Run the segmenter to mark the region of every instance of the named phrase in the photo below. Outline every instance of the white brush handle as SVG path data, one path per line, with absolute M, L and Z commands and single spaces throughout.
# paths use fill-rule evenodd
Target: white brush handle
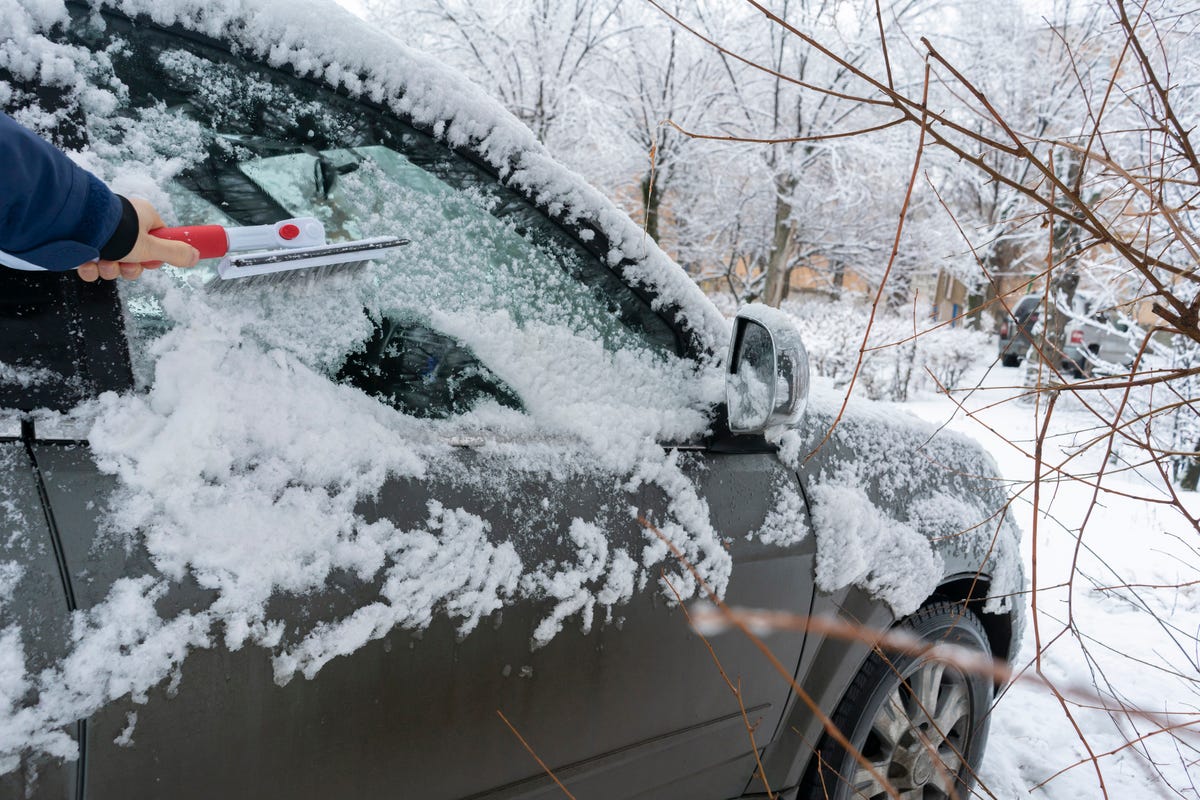
M 235 251 L 243 252 L 252 250 L 305 248 L 324 245 L 326 241 L 323 225 L 316 218 L 302 217 L 283 220 L 271 225 L 228 227 L 209 225 L 154 229 L 148 233 L 160 238 L 186 242 L 198 250 L 201 258 L 218 258 Z
M 232 252 L 242 252 L 265 249 L 286 249 L 318 246 L 326 244 L 325 232 L 321 222 L 311 216 L 284 220 L 271 225 L 233 227 L 225 228 L 228 239 L 228 250 Z

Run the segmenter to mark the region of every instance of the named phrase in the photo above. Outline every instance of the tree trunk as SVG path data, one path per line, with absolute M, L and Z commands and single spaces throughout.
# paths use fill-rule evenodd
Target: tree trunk
M 1185 461 L 1179 483 L 1181 489 L 1188 491 L 1196 491 L 1198 483 L 1200 483 L 1200 457 L 1190 457 Z M 1200 442 L 1196 442 L 1196 453 L 1200 456 Z
M 1066 358 L 1065 330 L 1080 280 L 1077 264 L 1079 247 L 1082 239 L 1081 229 L 1072 222 L 1057 219 L 1051 225 L 1053 272 L 1048 282 L 1048 317 L 1043 324 L 1043 351 L 1057 368 Z M 1067 183 L 1073 183 L 1079 167 L 1073 159 L 1066 167 L 1065 176 Z M 1064 306 L 1067 310 L 1060 310 L 1059 305 Z
M 991 303 L 997 297 L 994 284 L 990 281 L 985 280 L 980 284 L 976 284 L 976 290 L 968 293 L 967 300 L 967 310 L 968 315 L 965 319 L 965 326 L 971 329 L 992 332 L 997 328 L 994 323 L 997 303 Z M 976 313 L 971 313 L 984 306 L 989 310 Z
M 901 312 L 911 306 L 912 291 L 911 276 L 905 272 L 894 272 L 889 276 L 885 294 L 885 307 L 892 311 Z
M 837 260 L 834 264 L 831 282 L 832 286 L 831 294 L 833 300 L 840 300 L 844 289 L 845 275 L 845 265 L 841 260 Z
M 659 215 L 663 192 L 662 175 L 648 172 L 641 181 L 641 190 L 646 233 L 657 242 L 659 238 Z
M 1050 283 L 1048 310 L 1049 317 L 1043 327 L 1045 342 L 1044 351 L 1049 358 L 1055 359 L 1056 363 L 1065 358 L 1066 349 L 1065 332 L 1066 325 L 1070 317 L 1068 313 L 1060 309 L 1058 305 L 1063 305 L 1068 309 L 1072 308 L 1075 295 L 1080 279 L 1078 272 L 1073 266 L 1064 265 L 1058 269 Z
M 771 247 L 767 260 L 765 283 L 762 301 L 768 305 L 778 307 L 787 294 L 787 290 L 790 279 L 790 259 L 795 231 L 795 226 L 792 220 L 792 207 L 789 199 L 795 187 L 795 181 L 787 177 L 778 177 L 776 181 L 776 200 L 774 226 Z

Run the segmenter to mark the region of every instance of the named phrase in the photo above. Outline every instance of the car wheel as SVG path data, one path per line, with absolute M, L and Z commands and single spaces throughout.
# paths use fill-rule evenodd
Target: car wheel
M 1005 367 L 1019 367 L 1021 359 L 1019 355 L 1007 353 L 1001 356 L 1001 364 Z
M 967 672 L 941 659 L 873 652 L 855 677 L 832 717 L 834 723 L 902 798 L 927 800 L 968 797 L 985 748 L 993 686 L 989 677 Z M 890 796 L 887 789 L 847 751 L 825 733 L 811 763 L 797 797 L 842 800 L 882 800 Z M 989 652 L 986 634 L 976 616 L 958 605 L 940 601 L 926 606 L 896 626 L 925 640 Z
M 1072 377 L 1077 380 L 1081 380 L 1093 377 L 1093 372 L 1094 366 L 1091 361 L 1087 360 L 1081 356 L 1078 360 L 1068 360 L 1063 362 L 1063 371 Z

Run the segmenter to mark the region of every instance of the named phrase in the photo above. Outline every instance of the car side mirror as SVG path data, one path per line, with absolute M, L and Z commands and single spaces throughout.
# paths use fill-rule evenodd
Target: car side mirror
M 780 310 L 759 304 L 751 304 L 742 308 L 735 319 L 726 369 L 726 398 L 730 431 L 735 434 L 759 433 L 774 425 L 793 423 L 801 417 L 807 405 L 809 386 L 809 369 L 807 353 L 800 333 L 790 318 Z

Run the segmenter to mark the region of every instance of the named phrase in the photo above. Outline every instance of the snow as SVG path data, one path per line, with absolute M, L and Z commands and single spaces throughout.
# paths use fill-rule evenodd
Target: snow
M 0 611 L 11 601 L 16 588 L 24 574 L 24 569 L 19 562 L 11 561 L 0 561 Z
M 822 482 L 812 490 L 814 500 L 813 523 L 817 534 L 816 581 L 819 589 L 830 593 L 854 583 L 887 603 L 898 618 L 913 613 L 933 593 L 945 572 L 943 558 L 929 545 L 929 540 L 908 525 L 891 518 L 877 508 L 861 488 Z
M 25 669 L 24 647 L 18 627 L 9 627 L 0 632 L 0 713 L 15 717 L 17 709 L 21 706 L 28 687 L 28 680 Z M 23 728 L 5 730 L 0 736 L 0 772 L 9 772 L 20 767 L 19 753 L 25 748 L 30 746 L 25 737 L 27 731 Z
M 136 711 L 132 711 L 126 713 L 126 726 L 113 740 L 114 744 L 123 747 L 131 747 L 134 743 L 133 734 L 135 729 L 138 715 Z
M 431 501 L 427 530 L 388 535 L 385 546 L 394 551 L 394 563 L 385 571 L 382 602 L 362 607 L 340 622 L 318 626 L 299 645 L 274 658 L 275 680 L 284 685 L 296 671 L 311 679 L 331 658 L 353 652 L 368 641 L 382 637 L 395 626 L 422 629 L 430 624 L 436 609 L 441 608 L 458 623 L 462 636 L 474 629 L 482 617 L 501 608 L 505 599 L 514 595 L 522 565 L 511 543 L 493 545 L 487 540 L 488 522 L 461 509 L 447 509 Z
M 286 66 L 348 92 L 384 104 L 419 125 L 433 129 L 439 138 L 457 147 L 469 146 L 509 180 L 565 219 L 584 223 L 609 241 L 612 267 L 629 260 L 623 269 L 626 278 L 656 290 L 661 304 L 683 308 L 685 321 L 705 345 L 719 352 L 726 340 L 727 325 L 688 276 L 675 264 L 614 204 L 552 158 L 531 131 L 473 83 L 443 63 L 409 48 L 338 6 L 318 0 L 300 0 L 285 6 L 274 3 L 195 0 L 118 0 L 106 5 L 131 16 L 145 15 L 162 25 L 176 25 L 226 40 L 275 66 Z M 65 13 L 53 3 L 38 2 L 36 11 L 15 0 L 4 0 L 10 8 L 0 7 L 6 20 L 16 18 L 17 46 L 32 53 L 50 50 L 36 33 Z M 0 50 L 0 65 L 30 60 L 34 56 L 21 52 L 6 60 Z M 71 80 L 78 80 L 78 67 L 63 66 Z M 43 65 L 42 81 L 51 82 Z
M 590 632 L 593 623 L 594 606 L 598 603 L 606 609 L 606 620 L 612 620 L 612 606 L 629 600 L 633 594 L 633 577 L 636 573 L 635 564 L 624 549 L 617 549 L 612 555 L 610 571 L 607 537 L 605 530 L 576 517 L 570 524 L 569 538 L 576 548 L 576 562 L 571 565 L 551 565 L 550 570 L 540 570 L 525 579 L 531 594 L 557 600 L 555 608 L 536 628 L 533 635 L 534 647 L 543 646 L 562 630 L 564 619 L 580 614 L 583 632 Z M 607 578 L 602 588 L 594 592 L 587 585 Z
M 1200 737 L 1196 735 L 1198 662 L 1195 647 L 1200 627 L 1200 598 L 1194 528 L 1174 510 L 1146 501 L 1157 494 L 1151 477 L 1134 470 L 1105 476 L 1098 506 L 1087 523 L 1076 563 L 1079 532 L 1094 492 L 1087 484 L 1045 477 L 1037 523 L 1036 597 L 1043 646 L 1042 673 L 1073 701 L 1067 705 L 1098 760 L 1108 798 L 1196 797 L 1194 760 Z M 1029 797 L 1063 800 L 1104 796 L 1095 768 L 1086 760 L 1089 755 L 1055 695 L 1035 683 L 1019 682 L 1005 690 L 996 702 L 981 777 L 995 797 Z M 1020 551 L 1024 563 L 1033 564 L 1032 447 L 1042 419 L 1034 404 L 1011 400 L 1020 381 L 1018 369 L 992 368 L 990 359 L 978 363 L 961 385 L 983 384 L 979 390 L 957 397 L 976 417 L 968 420 L 946 397 L 926 395 L 899 408 L 980 439 L 995 458 L 1000 473 L 1019 493 L 1012 512 L 1026 533 Z M 1098 469 L 1104 453 L 1096 447 L 1080 452 L 1080 440 L 1072 431 L 1089 430 L 1096 419 L 1068 397 L 1062 397 L 1052 419 L 1045 452 L 1046 463 L 1055 464 L 1074 454 L 1069 468 L 1077 475 Z M 1031 624 L 1019 644 L 1016 668 L 1035 675 L 1035 635 Z M 1121 708 L 1126 707 L 1156 713 L 1165 724 L 1191 726 L 1168 733 L 1153 733 L 1159 726 Z M 1192 515 L 1200 511 L 1200 498 L 1185 493 L 1184 502 Z M 1079 633 L 1059 635 L 1069 617 Z M 1074 575 L 1073 588 L 1063 586 Z
M 791 485 L 776 488 L 777 501 L 768 514 L 761 527 L 747 538 L 755 538 L 767 544 L 773 544 L 786 547 L 797 544 L 805 539 L 809 533 L 807 522 L 807 509 L 804 500 Z
M 324 665 L 399 626 L 418 631 L 443 612 L 467 635 L 481 619 L 520 597 L 548 598 L 557 604 L 531 636 L 534 647 L 547 643 L 570 620 L 590 630 L 599 605 L 605 623 L 658 563 L 675 559 L 661 551 L 637 561 L 623 550 L 602 553 L 600 528 L 578 520 L 567 532 L 580 548 L 573 564 L 526 564 L 473 510 L 431 504 L 425 526 L 410 530 L 363 518 L 357 507 L 391 479 L 422 479 L 452 460 L 452 442 L 486 431 L 510 471 L 554 473 L 564 457 L 627 478 L 629 491 L 656 482 L 672 497 L 666 528 L 715 588 L 725 587 L 731 564 L 702 499 L 658 441 L 692 439 L 707 426 L 706 407 L 722 385 L 718 371 L 640 348 L 619 329 L 602 336 L 586 315 L 570 316 L 572 298 L 549 304 L 539 320 L 531 301 L 493 310 L 498 292 L 463 293 L 428 317 L 437 329 L 471 347 L 522 398 L 525 414 L 485 404 L 445 421 L 410 417 L 355 389 L 329 380 L 342 359 L 371 334 L 375 316 L 452 291 L 463 274 L 420 267 L 421 250 L 413 249 L 411 268 L 214 294 L 195 291 L 167 274 L 149 275 L 136 288 L 143 313 L 161 313 L 167 322 L 142 338 L 137 356 L 148 392 L 118 396 L 110 393 L 72 413 L 66 427 L 84 427 L 99 467 L 120 479 L 105 525 L 109 533 L 145 548 L 158 574 L 121 582 L 104 604 L 76 617 L 72 653 L 60 669 L 28 677 L 14 660 L 12 679 L 37 686 L 36 705 L 0 710 L 0 753 L 34 750 L 69 758 L 75 745 L 56 728 L 128 693 L 136 698 L 174 674 L 190 649 L 215 646 L 267 648 L 277 682 L 313 677 Z M 284 641 L 280 622 L 267 615 L 268 600 L 277 593 L 304 594 L 320 589 L 335 571 L 382 584 L 378 601 Z M 212 593 L 212 603 L 171 619 L 154 617 L 153 602 L 172 583 L 188 579 Z M 496 288 L 513 293 L 557 290 L 553 280 L 514 280 Z
M 658 441 L 687 441 L 701 434 L 724 385 L 716 368 L 652 352 L 632 333 L 596 313 L 590 293 L 487 210 L 488 198 L 419 180 L 380 196 L 370 181 L 386 170 L 416 172 L 409 164 L 382 159 L 340 182 L 364 226 L 403 218 L 414 242 L 387 267 L 322 281 L 214 294 L 193 289 L 202 276 L 147 275 L 136 287 L 123 287 L 138 343 L 133 356 L 143 393 L 105 397 L 50 421 L 55 429 L 85 430 L 98 465 L 120 481 L 104 526 L 109 534 L 147 551 L 156 573 L 121 580 L 103 603 L 74 616 L 71 654 L 56 669 L 28 676 L 19 650 L 3 664 L 14 704 L 0 704 L 0 753 L 8 770 L 22 749 L 71 758 L 75 746 L 58 728 L 125 694 L 138 697 L 172 676 L 192 648 L 261 646 L 270 650 L 277 682 L 315 675 L 323 665 L 398 626 L 419 629 L 444 612 L 467 634 L 487 615 L 519 597 L 549 598 L 558 604 L 532 637 L 543 645 L 572 618 L 589 629 L 599 605 L 606 623 L 639 584 L 670 553 L 601 552 L 595 523 L 578 521 L 566 532 L 582 547 L 574 564 L 528 564 L 473 510 L 430 503 L 427 523 L 411 531 L 363 518 L 357 509 L 389 480 L 419 479 L 451 462 L 452 444 L 486 432 L 513 472 L 553 471 L 555 453 L 625 478 L 628 492 L 654 481 L 673 498 L 664 525 L 713 586 L 724 587 L 731 566 L 705 504 Z M 470 146 L 517 186 L 608 243 L 610 261 L 682 313 L 703 347 L 720 352 L 729 328 L 689 279 L 613 205 L 553 161 L 528 130 L 463 78 L 325 4 L 126 3 L 119 10 L 229 39 L 239 48 L 389 106 L 456 146 Z M 38 33 L 66 16 L 59 4 L 3 1 L 0 10 L 18 35 L 0 46 L 0 65 L 23 78 L 68 86 L 67 100 L 89 111 L 95 129 L 91 148 L 71 155 L 123 191 L 146 194 L 174 220 L 213 212 L 165 187 L 170 177 L 203 153 L 203 133 L 194 122 L 160 107 L 119 114 L 124 89 L 110 80 L 107 56 L 49 42 Z M 524 414 L 487 402 L 446 421 L 413 418 L 330 378 L 348 354 L 360 349 L 383 315 L 417 314 L 476 353 L 521 398 Z M 271 595 L 318 590 L 336 570 L 381 584 L 379 600 L 284 641 L 281 625 L 265 611 Z M 209 592 L 212 602 L 164 620 L 153 609 L 170 584 L 186 580 Z M 168 52 L 177 70 L 194 69 L 215 93 L 236 75 L 203 72 L 193 56 Z M 5 100 L 29 105 L 21 120 L 48 130 L 57 121 L 4 85 Z M 247 167 L 267 183 L 285 167 L 265 158 Z M 16 702 L 32 685 L 35 705 Z
M 15 384 L 23 388 L 28 388 L 36 384 L 57 379 L 61 380 L 61 376 L 51 370 L 40 368 L 28 368 L 10 365 L 0 361 L 0 381 L 10 384 Z
M 627 492 L 652 483 L 670 500 L 664 515 L 651 521 L 720 594 L 732 570 L 729 555 L 695 486 L 657 440 L 697 435 L 707 421 L 701 409 L 721 390 L 721 375 L 630 347 L 610 352 L 586 329 L 581 333 L 567 320 L 517 322 L 507 311 L 486 311 L 470 296 L 458 309 L 431 314 L 437 328 L 466 342 L 523 397 L 526 414 L 487 405 L 446 420 L 415 419 L 328 377 L 338 351 L 352 351 L 371 328 L 362 321 L 397 300 L 384 269 L 322 283 L 301 282 L 232 294 L 195 292 L 165 274 L 147 276 L 137 287 L 149 293 L 173 327 L 142 342 L 154 379 L 147 393 L 106 396 L 65 416 L 86 427 L 98 465 L 120 479 L 106 524 L 110 532 L 144 545 L 159 574 L 120 581 L 103 604 L 75 617 L 72 652 L 60 667 L 37 676 L 8 675 L 15 684 L 37 686 L 37 705 L 0 711 L 0 753 L 31 749 L 69 758 L 75 745 L 56 729 L 126 693 L 136 698 L 174 676 L 190 648 L 258 646 L 269 650 L 277 683 L 315 676 L 324 665 L 399 627 L 418 631 L 443 612 L 467 635 L 484 618 L 519 598 L 550 600 L 551 609 L 532 633 L 531 647 L 542 646 L 570 623 L 587 631 L 660 572 L 686 599 L 697 584 L 653 531 L 639 554 L 609 549 L 599 520 L 572 519 L 564 533 L 575 553 L 563 562 L 528 563 L 473 509 L 430 503 L 424 524 L 410 530 L 363 517 L 358 506 L 392 479 L 425 479 L 452 463 L 450 441 L 489 431 L 490 449 L 516 473 L 568 476 L 582 464 L 621 479 Z M 879 463 L 829 473 L 813 490 L 821 588 L 858 583 L 905 612 L 941 573 L 927 539 L 865 500 L 868 485 L 890 498 L 922 496 L 912 487 L 939 477 L 897 456 L 888 470 Z M 275 593 L 305 594 L 321 588 L 334 571 L 381 583 L 378 601 L 285 639 L 280 621 L 267 615 L 268 601 Z M 856 405 L 841 428 L 846 447 L 864 447 L 860 439 L 892 432 L 896 454 L 929 435 L 915 420 L 898 426 L 894 416 Z M 758 537 L 780 545 L 801 540 L 807 531 L 786 519 L 803 501 L 793 490 L 780 493 Z M 186 579 L 213 593 L 211 603 L 164 620 L 153 609 L 170 582 Z M 835 555 L 849 543 L 870 555 L 858 570 L 842 573 Z M 808 435 L 822 431 L 833 401 L 827 392 L 815 405 Z M 858 516 L 849 521 L 831 513 L 844 505 L 838 491 L 849 492 Z M 951 445 L 936 454 L 948 464 L 965 441 L 951 436 Z M 367 313 L 333 313 L 348 299 Z M 890 536 L 891 549 L 866 545 L 879 536 Z
M 1017 552 L 1021 532 L 1008 512 L 1006 486 L 994 461 L 969 437 L 917 419 L 901 406 L 851 399 L 843 411 L 844 392 L 824 377 L 813 380 L 808 413 L 797 427 L 774 432 L 782 460 L 806 477 L 818 547 L 816 578 L 819 587 L 830 592 L 853 584 L 888 603 L 898 615 L 911 614 L 945 574 L 943 559 L 953 557 L 973 571 L 982 563 L 991 578 L 985 610 L 993 614 L 1011 609 L 1012 597 L 1025 587 Z
M 77 612 L 72 621 L 72 650 L 62 662 L 33 677 L 24 671 L 24 649 L 13 627 L 0 634 L 0 769 L 15 769 L 19 763 L 17 755 L 24 750 L 40 751 L 61 758 L 76 758 L 76 743 L 63 729 L 113 698 L 128 694 L 140 699 L 151 688 L 170 676 L 192 647 L 206 646 L 209 620 L 185 612 L 169 622 L 161 620 L 153 605 L 166 592 L 166 584 L 145 578 L 117 580 L 105 601 L 86 612 Z M 37 692 L 37 704 L 25 705 L 23 695 L 32 688 Z

